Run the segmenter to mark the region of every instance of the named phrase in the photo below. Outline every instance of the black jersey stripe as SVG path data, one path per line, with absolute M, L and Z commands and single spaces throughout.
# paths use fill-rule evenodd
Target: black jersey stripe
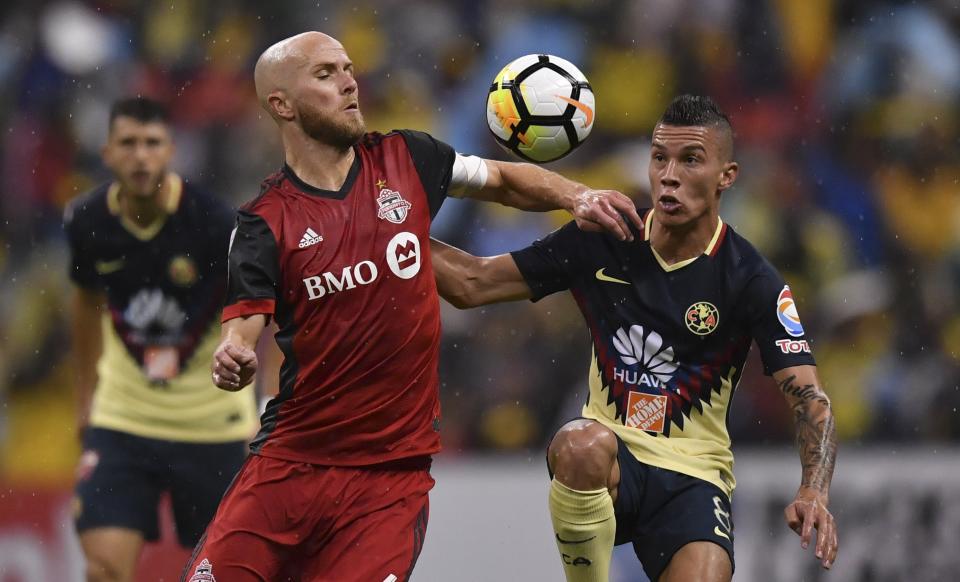
M 283 404 L 293 396 L 294 389 L 299 373 L 300 366 L 293 347 L 293 342 L 299 327 L 293 322 L 293 307 L 282 300 L 276 303 L 276 320 L 280 330 L 276 335 L 276 341 L 284 357 L 280 372 L 278 395 L 269 402 L 261 418 L 261 428 L 257 435 L 250 445 L 251 452 L 257 453 L 261 450 L 279 423 Z
M 403 580 L 408 581 L 411 576 L 422 549 L 425 538 L 428 516 L 428 506 L 426 500 L 423 506 L 416 518 L 413 530 L 413 548 L 410 566 L 404 576 Z

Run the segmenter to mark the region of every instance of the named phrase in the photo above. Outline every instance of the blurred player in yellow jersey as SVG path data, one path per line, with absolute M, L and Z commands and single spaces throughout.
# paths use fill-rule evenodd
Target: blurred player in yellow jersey
M 821 387 L 790 288 L 776 270 L 748 242 L 719 219 L 719 198 L 735 181 L 739 168 L 733 157 L 733 138 L 729 120 L 709 98 L 685 95 L 673 100 L 653 130 L 649 175 L 654 208 L 640 210 L 644 225 L 631 240 L 615 240 L 602 234 L 582 232 L 568 224 L 521 251 L 480 259 L 434 241 L 431 254 L 441 296 L 460 307 L 527 298 L 535 301 L 556 291 L 571 290 L 593 339 L 589 392 L 581 417 L 568 422 L 555 435 L 547 453 L 552 480 L 549 502 L 556 542 L 568 582 L 606 582 L 613 545 L 630 543 L 650 579 L 659 582 L 727 582 L 734 568 L 734 531 L 730 500 L 735 484 L 727 423 L 729 407 L 753 340 L 757 342 L 766 373 L 773 375 L 794 413 L 803 477 L 794 499 L 785 509 L 786 522 L 809 545 L 814 527 L 818 530 L 815 553 L 826 569 L 835 561 L 838 545 L 834 518 L 827 508 L 836 452 L 836 438 L 830 402 Z
M 78 427 L 84 443 L 77 474 L 75 518 L 87 564 L 87 581 L 132 581 L 143 542 L 158 538 L 158 501 L 162 493 L 170 493 L 179 543 L 188 548 L 196 544 L 226 488 L 246 456 L 245 442 L 256 426 L 253 391 L 230 393 L 215 389 L 209 377 L 209 363 L 219 338 L 219 316 L 225 292 L 226 260 L 234 213 L 228 206 L 167 170 L 174 151 L 166 110 L 160 104 L 141 97 L 116 102 L 111 109 L 108 138 L 101 154 L 114 179 L 74 201 L 66 209 L 64 221 L 71 252 L 71 278 L 74 284 L 72 334 L 78 404 Z

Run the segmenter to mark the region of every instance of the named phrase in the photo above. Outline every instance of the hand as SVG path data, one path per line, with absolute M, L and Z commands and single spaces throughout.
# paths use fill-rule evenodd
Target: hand
M 591 232 L 608 232 L 621 241 L 625 240 L 632 241 L 634 237 L 624 219 L 624 215 L 639 229 L 643 229 L 643 223 L 632 200 L 620 192 L 609 190 L 586 190 L 576 195 L 574 205 L 571 211 L 579 228 L 584 231 Z
M 784 513 L 788 526 L 801 537 L 801 545 L 805 550 L 811 541 L 813 529 L 817 529 L 817 541 L 815 551 L 816 557 L 820 559 L 824 568 L 829 569 L 834 563 L 838 550 L 838 538 L 834 518 L 827 508 L 827 494 L 807 487 L 801 487 L 792 503 L 787 506 Z
M 258 360 L 255 352 L 251 349 L 236 345 L 228 340 L 221 343 L 214 353 L 212 372 L 212 378 L 215 385 L 222 389 L 230 391 L 238 391 L 251 382 L 258 366 Z

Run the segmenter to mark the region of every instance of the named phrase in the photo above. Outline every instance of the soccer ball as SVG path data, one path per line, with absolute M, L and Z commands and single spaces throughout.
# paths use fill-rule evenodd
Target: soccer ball
M 531 54 L 516 59 L 503 68 L 492 83 L 487 101 L 487 123 L 496 140 L 502 147 L 526 160 L 537 163 L 554 161 L 568 154 L 585 140 L 593 126 L 595 115 L 595 101 L 593 92 L 585 76 L 576 66 L 559 57 L 542 54 Z

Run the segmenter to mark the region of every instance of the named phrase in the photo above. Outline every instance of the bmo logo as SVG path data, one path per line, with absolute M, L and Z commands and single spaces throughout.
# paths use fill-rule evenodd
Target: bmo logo
M 357 287 L 371 284 L 378 278 L 379 272 L 376 264 L 370 260 L 364 260 L 354 265 L 346 266 L 339 272 L 325 272 L 319 275 L 308 277 L 303 279 L 309 300 L 319 299 L 328 295 L 353 289 Z M 408 232 L 401 232 L 394 236 L 387 245 L 386 254 L 386 262 L 393 274 L 402 280 L 410 279 L 418 274 L 421 266 L 420 244 L 416 235 Z
M 325 272 L 318 276 L 314 276 L 303 279 L 308 295 L 308 300 L 318 299 L 326 295 L 355 288 L 359 285 L 367 285 L 375 281 L 379 273 L 376 266 L 372 261 L 366 260 L 355 265 L 344 267 L 340 273 Z
M 420 245 L 418 238 L 414 234 L 407 232 L 400 232 L 392 238 L 387 247 L 386 254 L 387 263 L 393 273 L 401 279 L 409 279 L 413 277 L 419 272 L 421 264 Z
M 775 341 L 775 343 L 781 350 L 783 354 L 810 353 L 809 343 L 805 340 L 798 340 L 783 339 Z

